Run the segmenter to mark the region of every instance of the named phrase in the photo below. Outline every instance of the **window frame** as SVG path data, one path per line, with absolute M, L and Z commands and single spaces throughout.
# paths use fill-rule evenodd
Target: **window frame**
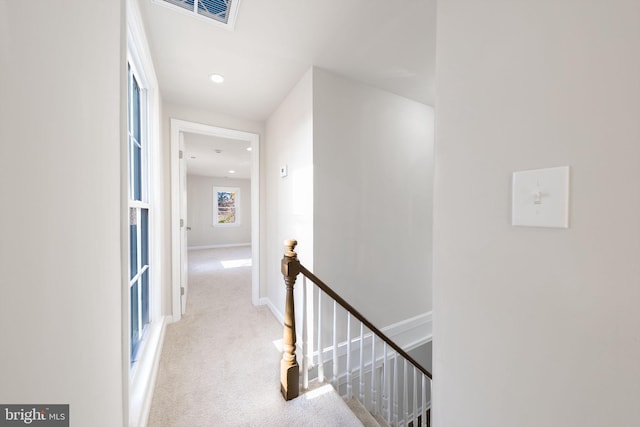
M 126 20 L 126 50 L 122 52 L 121 81 L 121 91 L 119 95 L 122 100 L 120 193 L 121 197 L 121 277 L 122 313 L 121 355 L 123 374 L 123 389 L 126 400 L 124 404 L 126 425 L 146 425 L 149 414 L 149 403 L 152 395 L 166 326 L 171 317 L 162 310 L 163 271 L 162 266 L 163 247 L 166 243 L 163 222 L 162 202 L 164 197 L 162 191 L 163 181 L 162 177 L 161 112 L 159 86 L 146 36 L 138 2 L 127 1 L 125 14 Z M 129 181 L 128 100 L 128 66 L 132 69 L 146 98 L 142 115 L 146 123 L 145 131 L 147 164 L 145 163 L 149 184 L 145 186 L 145 201 L 150 207 L 148 220 L 149 292 L 149 311 L 150 325 L 144 331 L 137 353 L 137 361 L 131 365 L 130 309 L 129 292 L 130 273 L 128 268 L 130 236 L 129 215 Z
M 128 58 L 127 67 L 127 154 L 128 158 L 127 183 L 128 192 L 127 203 L 129 223 L 128 232 L 128 247 L 127 261 L 128 280 L 127 295 L 129 319 L 129 364 L 133 371 L 141 353 L 141 349 L 153 320 L 152 300 L 153 286 L 153 273 L 151 255 L 151 247 L 152 235 L 151 231 L 152 213 L 150 198 L 149 125 L 149 104 L 148 93 L 142 73 L 138 72 L 135 62 Z M 132 107 L 134 88 L 134 83 L 138 87 L 139 141 L 133 131 L 134 125 L 134 111 Z M 136 182 L 132 175 L 136 172 L 134 149 L 132 142 L 140 146 L 140 165 L 138 170 L 140 183 L 140 193 L 138 198 L 136 192 Z M 132 271 L 131 252 L 133 241 L 132 228 L 135 217 L 136 272 Z M 135 324 L 132 315 L 132 288 L 136 286 L 137 318 Z M 146 211 L 146 236 L 142 225 L 143 211 Z M 143 248 L 146 244 L 146 264 L 143 264 Z M 143 300 L 144 294 L 145 279 L 146 281 L 146 301 Z M 147 318 L 145 322 L 144 315 L 144 309 L 145 303 Z M 134 324 L 136 327 L 136 339 L 134 343 Z M 146 243 L 142 240 L 146 237 Z
M 213 206 L 212 223 L 214 227 L 236 227 L 241 225 L 241 192 L 239 187 L 213 186 Z M 234 222 L 218 222 L 220 207 L 218 203 L 218 193 L 235 193 L 234 200 L 235 218 Z

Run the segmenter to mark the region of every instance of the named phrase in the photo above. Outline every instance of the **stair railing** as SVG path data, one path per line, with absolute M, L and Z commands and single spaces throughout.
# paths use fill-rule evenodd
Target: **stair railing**
M 300 367 L 297 361 L 296 348 L 296 333 L 294 299 L 294 284 L 299 273 L 303 275 L 303 347 L 301 352 L 303 389 L 308 388 L 309 376 L 314 375 L 318 382 L 323 383 L 327 377 L 335 389 L 346 399 L 356 399 L 374 416 L 393 426 L 430 426 L 430 401 L 432 374 L 327 285 L 301 264 L 294 249 L 297 244 L 296 240 L 287 240 L 281 266 L 286 288 L 283 343 L 283 356 L 281 362 L 281 391 L 285 400 L 291 400 L 300 394 Z M 312 306 L 316 316 L 313 328 L 317 342 L 308 342 L 308 306 Z M 326 347 L 323 327 L 324 323 L 332 325 L 330 345 Z M 319 290 L 311 293 L 311 304 L 307 290 L 306 278 L 315 284 Z M 346 330 L 339 331 L 339 314 L 346 315 Z M 322 317 L 332 314 L 331 322 Z M 327 308 L 324 304 L 328 298 L 330 304 Z M 316 352 L 310 350 L 317 343 Z M 313 301 L 314 294 L 318 300 Z

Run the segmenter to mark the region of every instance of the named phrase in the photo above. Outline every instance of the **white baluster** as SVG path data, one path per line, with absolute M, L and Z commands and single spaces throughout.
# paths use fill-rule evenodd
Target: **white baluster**
M 347 312 L 347 356 L 346 360 L 347 382 L 347 399 L 350 399 L 352 396 L 352 389 L 351 366 L 351 314 Z
M 317 312 L 318 334 L 317 338 L 318 358 L 318 380 L 320 383 L 324 382 L 324 368 L 323 357 L 322 334 L 322 292 L 318 287 L 318 308 Z
M 377 400 L 376 377 L 376 362 L 375 347 L 376 335 L 372 333 L 371 335 L 372 339 L 372 348 L 371 355 L 372 353 L 371 372 L 371 390 L 372 402 L 371 411 L 374 415 L 377 411 Z
M 398 355 L 397 351 L 394 355 L 394 374 L 393 387 L 394 391 L 393 414 L 393 425 L 398 426 L 399 424 L 399 383 L 398 379 L 399 375 L 398 359 Z
M 333 358 L 332 379 L 332 383 L 335 389 L 338 390 L 338 359 L 337 336 L 337 304 L 335 300 L 333 302 Z
M 308 372 L 309 363 L 308 356 L 308 333 L 307 329 L 309 312 L 308 314 L 307 303 L 308 303 L 307 296 L 308 295 L 306 278 L 303 274 L 302 286 L 303 298 L 302 328 L 302 374 L 303 390 L 307 390 L 309 385 Z
M 382 399 L 382 409 L 381 413 L 384 419 L 385 415 L 389 421 L 389 386 L 390 381 L 389 377 L 388 354 L 388 346 L 386 342 L 384 342 L 383 349 L 383 362 L 382 381 L 381 388 L 383 396 Z
M 404 422 L 403 420 L 404 425 L 408 425 L 408 366 L 406 359 L 403 359 L 404 364 L 403 369 L 403 404 Z
M 378 393 L 378 397 L 376 399 L 377 404 L 376 407 L 376 414 L 379 414 L 382 409 L 382 365 L 378 367 L 377 360 L 376 358 L 376 363 L 375 367 L 376 373 L 376 378 L 378 386 L 376 388 L 376 393 Z
M 307 298 L 308 300 L 306 305 L 308 310 L 307 323 L 306 328 L 307 334 L 307 371 L 309 371 L 315 366 L 314 361 L 315 336 L 315 322 L 316 324 L 315 315 L 315 287 L 313 282 L 306 282 L 307 279 L 303 276 L 305 282 L 305 286 L 307 290 Z
M 422 385 L 421 406 L 421 426 L 426 426 L 426 382 L 427 378 L 423 373 L 422 375 Z
M 413 421 L 414 419 L 413 425 L 417 427 L 418 413 L 418 408 L 417 401 L 418 403 L 417 394 L 417 369 L 414 365 L 413 368 Z
M 377 404 L 377 409 L 376 409 L 378 414 L 382 414 L 383 398 L 383 381 L 382 383 L 383 377 L 383 367 L 381 363 L 380 365 L 376 370 L 376 377 L 378 380 L 378 388 L 377 386 L 378 393 Z
M 391 425 L 391 367 L 389 362 L 389 358 L 388 349 L 385 342 L 384 351 L 384 412 L 382 415 L 387 417 L 387 423 Z
M 429 395 L 428 410 L 428 416 L 430 413 L 430 409 L 432 405 L 432 395 L 433 397 L 432 390 L 433 381 L 431 378 L 429 381 Z
M 364 372 L 364 324 L 360 321 L 360 352 L 359 356 L 360 356 L 359 378 L 360 382 L 359 391 L 359 399 L 364 406 L 365 402 L 365 396 L 364 389 L 365 385 Z

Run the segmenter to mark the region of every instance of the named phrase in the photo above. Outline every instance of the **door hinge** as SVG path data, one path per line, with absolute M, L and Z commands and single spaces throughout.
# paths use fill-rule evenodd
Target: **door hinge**
M 180 227 L 184 227 L 184 219 L 180 219 Z
M 185 292 L 185 288 L 183 287 L 180 288 L 181 296 L 184 296 Z
M 181 150 L 179 150 L 179 159 L 183 159 L 183 151 Z

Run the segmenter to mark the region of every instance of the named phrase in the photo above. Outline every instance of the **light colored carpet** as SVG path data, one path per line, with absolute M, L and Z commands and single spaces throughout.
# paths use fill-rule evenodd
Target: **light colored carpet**
M 152 427 L 268 426 L 280 427 L 289 426 L 363 426 L 330 386 L 320 388 L 286 403 L 280 394 L 279 371 L 281 354 L 275 345 L 282 338 L 282 327 L 266 307 L 254 307 L 251 303 L 251 286 L 250 247 L 189 251 L 189 297 L 186 314 L 180 322 L 168 325 L 148 425 Z

